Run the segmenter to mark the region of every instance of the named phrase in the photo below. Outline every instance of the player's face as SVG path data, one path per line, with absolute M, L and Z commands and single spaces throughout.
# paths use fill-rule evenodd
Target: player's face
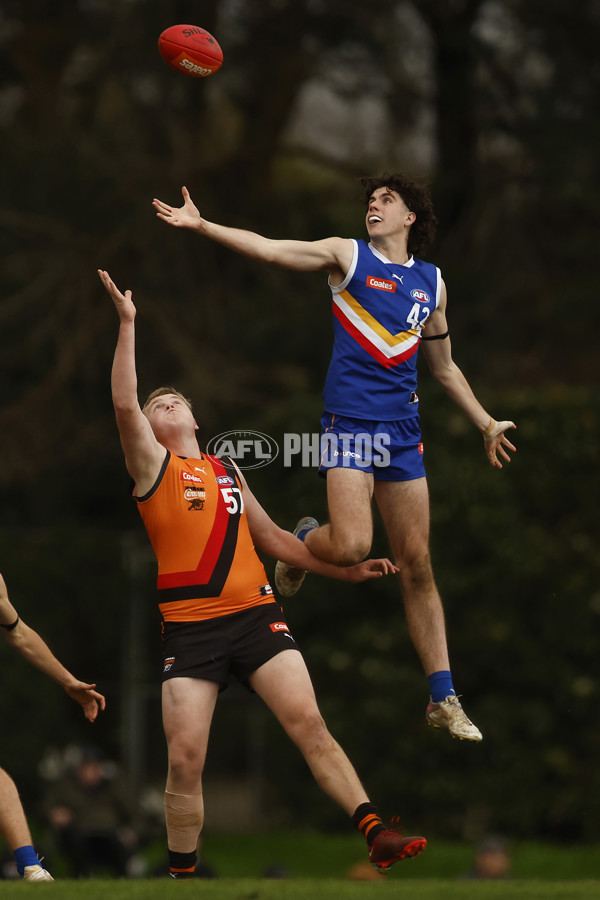
M 146 408 L 145 413 L 156 436 L 176 428 L 185 430 L 189 428 L 193 431 L 198 429 L 192 412 L 188 405 L 177 394 L 165 394 L 157 397 Z
M 366 226 L 370 238 L 385 237 L 401 234 L 411 226 L 416 216 L 407 207 L 403 199 L 397 192 L 385 187 L 375 189 L 370 198 L 366 218 Z

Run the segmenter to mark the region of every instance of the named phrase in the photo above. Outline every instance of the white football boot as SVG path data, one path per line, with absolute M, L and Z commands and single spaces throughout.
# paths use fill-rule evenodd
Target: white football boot
M 482 738 L 482 733 L 467 716 L 463 709 L 458 697 L 454 695 L 449 695 L 442 701 L 434 703 L 430 700 L 426 713 L 427 724 L 437 728 L 447 728 L 452 736 L 464 740 L 480 742 Z

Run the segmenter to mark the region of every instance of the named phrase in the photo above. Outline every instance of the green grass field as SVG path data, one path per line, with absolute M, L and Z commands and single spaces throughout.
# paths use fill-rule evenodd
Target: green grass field
M 346 878 L 351 866 L 368 861 L 363 841 L 354 833 L 331 835 L 309 832 L 281 832 L 272 834 L 232 835 L 207 835 L 203 845 L 203 857 L 221 878 L 262 877 L 267 866 L 277 864 L 284 867 L 292 878 Z M 600 848 L 593 845 L 575 845 L 571 846 L 515 841 L 511 847 L 511 874 L 515 880 L 538 879 L 553 881 L 600 880 Z M 466 842 L 451 842 L 432 839 L 420 857 L 397 864 L 387 876 L 387 881 L 431 879 L 460 880 L 470 869 L 473 862 L 473 845 Z
M 41 891 L 45 900 L 170 900 L 174 898 L 200 897 L 204 900 L 322 900 L 371 900 L 375 898 L 403 897 L 411 900 L 495 900 L 518 898 L 525 900 L 578 900 L 583 897 L 596 900 L 600 894 L 600 881 L 548 882 L 534 880 L 497 883 L 485 882 L 458 882 L 445 879 L 403 879 L 403 881 L 351 882 L 341 879 L 290 879 L 284 880 L 256 879 L 232 879 L 204 880 L 177 883 L 162 878 L 110 881 L 63 881 L 52 884 L 30 885 L 21 882 L 0 884 L 0 896 L 4 898 L 22 898 Z
M 177 883 L 165 877 L 123 880 L 99 879 L 75 881 L 62 878 L 58 859 L 47 863 L 57 880 L 54 884 L 30 885 L 20 882 L 0 881 L 0 898 L 21 898 L 40 891 L 49 900 L 164 900 L 198 897 L 207 900 L 321 900 L 366 900 L 395 897 L 404 900 L 520 900 L 575 900 L 600 897 L 600 850 L 594 846 L 569 846 L 516 841 L 512 848 L 512 879 L 499 882 L 472 881 L 463 877 L 472 864 L 473 846 L 463 842 L 431 841 L 425 852 L 417 858 L 397 864 L 387 876 L 371 880 L 353 880 L 348 876 L 353 866 L 361 863 L 369 874 L 374 872 L 366 863 L 362 841 L 354 834 L 326 836 L 318 833 L 284 831 L 274 834 L 232 835 L 207 835 L 202 855 L 218 877 Z M 163 840 L 146 850 L 150 868 L 165 864 Z M 275 863 L 285 869 L 290 877 L 283 879 L 272 879 L 261 877 L 267 867 Z

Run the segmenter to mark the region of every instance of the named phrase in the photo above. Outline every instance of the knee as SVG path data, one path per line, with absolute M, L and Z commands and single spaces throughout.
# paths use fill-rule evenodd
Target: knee
M 358 564 L 365 559 L 370 550 L 371 544 L 371 539 L 365 536 L 355 535 L 350 538 L 342 540 L 336 540 L 334 535 L 333 547 L 334 555 L 333 561 L 336 565 L 343 566 L 350 566 Z
M 196 782 L 200 780 L 203 770 L 204 760 L 195 746 L 182 741 L 175 741 L 170 744 L 169 749 L 169 775 L 178 782 Z
M 288 720 L 284 725 L 286 731 L 288 735 L 298 746 L 302 747 L 308 744 L 320 744 L 330 735 L 325 722 L 317 708 L 306 708 L 293 711 Z
M 434 581 L 430 555 L 427 549 L 420 552 L 415 552 L 406 556 L 400 560 L 397 560 L 396 563 L 400 569 L 400 576 L 403 583 L 415 587 L 426 586 Z

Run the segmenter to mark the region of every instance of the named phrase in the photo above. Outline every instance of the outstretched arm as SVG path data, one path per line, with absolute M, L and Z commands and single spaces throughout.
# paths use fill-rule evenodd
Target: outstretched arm
M 136 309 L 132 300 L 132 293 L 129 289 L 123 294 L 116 286 L 106 270 L 98 270 L 101 281 L 112 299 L 120 319 L 119 333 L 111 372 L 111 389 L 116 418 L 127 467 L 140 496 L 153 486 L 165 456 L 165 448 L 159 444 L 146 417 L 140 408 L 137 391 L 137 377 L 135 359 L 135 323 Z
M 273 522 L 254 496 L 238 469 L 238 473 L 243 485 L 243 493 L 247 517 L 252 538 L 256 546 L 273 558 L 309 572 L 347 582 L 356 583 L 390 574 L 398 573 L 399 569 L 387 558 L 366 560 L 354 566 L 338 566 L 324 561 L 315 556 L 302 541 L 289 532 L 282 529 Z
M 0 574 L 0 626 L 8 643 L 17 649 L 25 659 L 61 685 L 70 697 L 81 705 L 86 718 L 91 722 L 95 720 L 99 710 L 105 710 L 105 697 L 95 690 L 96 685 L 82 682 L 77 679 L 60 663 L 40 636 L 20 619 L 15 609 L 10 602 L 3 577 Z
M 482 434 L 486 453 L 492 467 L 503 468 L 498 453 L 507 462 L 511 462 L 507 451 L 516 452 L 516 448 L 506 436 L 506 431 L 517 428 L 512 421 L 497 422 L 483 407 L 475 396 L 465 376 L 453 360 L 446 316 L 446 289 L 442 283 L 442 294 L 440 304 L 429 320 L 421 347 L 431 373 L 440 383 L 451 398 L 465 413 Z M 439 335 L 442 339 L 434 339 Z
M 204 219 L 194 204 L 186 187 L 182 187 L 184 202 L 183 207 L 175 208 L 155 198 L 153 204 L 159 218 L 175 227 L 186 228 L 206 237 L 236 252 L 259 261 L 276 264 L 286 268 L 304 271 L 327 271 L 333 276 L 346 273 L 352 261 L 353 248 L 351 240 L 334 237 L 316 241 L 272 240 L 250 231 L 220 225 Z

